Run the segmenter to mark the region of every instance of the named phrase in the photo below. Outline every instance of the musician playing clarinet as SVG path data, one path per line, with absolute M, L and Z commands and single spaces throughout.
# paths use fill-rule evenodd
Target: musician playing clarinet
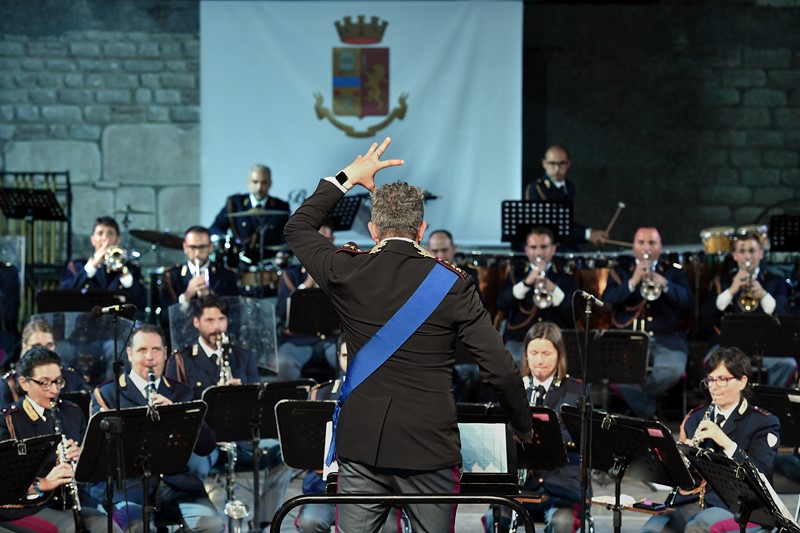
M 686 416 L 681 426 L 680 440 L 710 450 L 741 461 L 745 455 L 770 482 L 779 442 L 780 423 L 777 417 L 749 403 L 747 398 L 750 394 L 752 369 L 748 357 L 737 347 L 718 348 L 705 362 L 706 376 L 702 381 L 703 386 L 709 390 L 711 403 L 696 408 Z M 713 531 L 738 531 L 739 527 L 735 522 L 731 512 L 712 489 L 703 483 L 693 494 L 678 494 L 675 502 L 676 508 L 673 513 L 651 517 L 643 528 L 642 532 L 682 532 L 697 533 Z M 760 531 L 762 527 L 748 522 L 747 532 Z
M 43 347 L 35 347 L 25 353 L 16 367 L 18 374 L 18 385 L 25 393 L 18 401 L 3 408 L 0 420 L 0 441 L 11 439 L 23 439 L 56 433 L 59 428 L 64 436 L 62 446 L 66 461 L 58 461 L 55 455 L 49 458 L 38 475 L 31 482 L 27 496 L 15 504 L 0 506 L 0 530 L 9 530 L 17 532 L 39 532 L 44 531 L 75 532 L 77 520 L 86 528 L 92 531 L 106 531 L 107 516 L 95 508 L 98 502 L 90 500 L 86 494 L 80 493 L 79 499 L 81 504 L 78 520 L 73 511 L 74 500 L 68 485 L 75 483 L 73 464 L 79 459 L 82 449 L 79 443 L 85 433 L 86 420 L 80 407 L 72 402 L 59 400 L 59 395 L 65 383 L 62 373 L 61 360 L 56 352 Z M 113 531 L 121 533 L 121 529 L 115 525 Z

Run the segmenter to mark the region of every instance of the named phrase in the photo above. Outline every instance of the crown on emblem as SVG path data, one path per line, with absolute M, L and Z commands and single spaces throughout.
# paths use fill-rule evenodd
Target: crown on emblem
M 364 15 L 358 15 L 358 22 L 353 22 L 352 17 L 348 16 L 344 17 L 343 21 L 336 21 L 335 25 L 341 41 L 350 44 L 374 44 L 380 42 L 388 25 L 388 21 L 380 21 L 379 17 L 375 16 L 371 17 L 370 23 L 366 23 Z

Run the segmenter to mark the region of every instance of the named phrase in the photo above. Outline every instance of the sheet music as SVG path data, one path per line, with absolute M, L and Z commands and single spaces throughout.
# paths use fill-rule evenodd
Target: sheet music
M 504 473 L 508 470 L 508 462 L 506 442 L 506 430 L 503 424 L 460 423 L 459 428 L 461 439 L 462 465 L 464 472 L 477 473 L 483 472 Z
M 338 461 L 334 460 L 329 467 L 325 465 L 329 449 L 331 444 L 333 423 L 329 420 L 326 424 L 325 439 L 325 443 L 323 457 L 323 468 L 322 479 L 326 481 L 330 473 L 338 473 Z

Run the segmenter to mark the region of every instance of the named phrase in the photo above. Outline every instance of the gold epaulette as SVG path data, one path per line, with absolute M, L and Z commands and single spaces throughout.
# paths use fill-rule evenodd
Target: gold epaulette
M 362 251 L 354 242 L 350 241 L 340 246 L 337 252 L 341 252 L 341 251 L 353 253 L 363 253 Z
M 456 264 L 446 260 L 442 259 L 436 259 L 439 263 L 453 271 L 457 274 L 463 279 L 466 279 L 467 274 L 466 271 L 457 266 Z

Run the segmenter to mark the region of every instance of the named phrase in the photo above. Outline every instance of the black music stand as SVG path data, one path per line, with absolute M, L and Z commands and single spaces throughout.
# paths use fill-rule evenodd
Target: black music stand
M 336 402 L 329 400 L 322 401 L 300 400 L 287 400 L 277 402 L 275 409 L 279 439 L 281 444 L 281 449 L 284 461 L 289 467 L 305 470 L 322 470 L 325 456 L 325 436 L 327 423 L 331 422 Z
M 514 246 L 524 242 L 528 231 L 535 226 L 545 226 L 551 228 L 558 242 L 563 242 L 570 239 L 573 223 L 572 203 L 563 202 L 552 202 L 517 200 L 504 200 L 501 205 L 501 242 L 510 242 Z
M 770 252 L 795 252 L 800 251 L 800 216 L 796 215 L 774 215 L 770 217 L 769 228 Z
M 75 290 L 42 290 L 37 293 L 36 298 L 38 313 L 79 312 L 91 312 L 95 306 L 106 307 L 125 302 L 127 297 L 120 291 L 89 290 L 85 291 Z
M 208 406 L 206 422 L 216 433 L 218 441 L 251 441 L 253 448 L 253 468 L 254 520 L 257 526 L 263 528 L 260 516 L 260 504 L 258 496 L 260 461 L 260 452 L 259 443 L 262 438 L 278 438 L 278 430 L 275 415 L 275 404 L 284 399 L 305 399 L 314 383 L 310 379 L 297 381 L 275 382 L 250 385 L 211 386 L 203 391 L 202 398 Z
M 632 330 L 592 330 L 588 336 L 589 342 L 585 358 L 587 362 L 586 377 L 588 383 L 600 384 L 603 397 L 603 408 L 607 409 L 609 383 L 619 383 L 640 384 L 645 381 L 649 358 L 649 336 L 645 333 Z M 564 330 L 563 335 L 568 361 L 568 367 L 573 375 L 584 376 L 583 363 L 579 355 L 581 351 L 579 334 L 578 330 Z
M 782 446 L 796 447 L 800 446 L 800 389 L 777 387 L 758 384 L 752 386 L 753 397 L 750 403 L 779 416 L 781 424 L 780 431 L 780 442 Z
M 0 210 L 7 219 L 23 219 L 29 222 L 36 220 L 66 221 L 67 218 L 53 191 L 46 189 L 0 188 Z
M 369 197 L 367 194 L 351 194 L 341 198 L 328 215 L 328 217 L 333 225 L 333 231 L 347 231 L 351 229 L 364 199 Z
M 57 447 L 61 440 L 60 435 L 45 435 L 21 440 L 8 440 L 0 442 L 0 505 L 15 504 L 26 495 L 28 488 L 48 459 L 54 455 Z
M 590 451 L 592 468 L 606 472 L 615 481 L 614 528 L 615 533 L 621 531 L 621 482 L 624 475 L 628 474 L 639 480 L 689 489 L 695 484 L 679 453 L 674 439 L 669 429 L 659 422 L 618 415 L 609 414 L 603 411 L 593 410 L 590 424 L 592 447 Z M 576 440 L 584 438 L 581 434 L 581 415 L 579 407 L 564 405 L 562 409 L 562 418 L 570 433 Z
M 317 336 L 321 338 L 338 335 L 341 329 L 337 313 L 328 295 L 318 288 L 297 290 L 292 293 L 287 302 L 287 327 L 294 334 Z
M 149 531 L 150 515 L 154 509 L 149 503 L 148 487 L 151 476 L 176 474 L 184 472 L 196 444 L 206 411 L 206 405 L 201 401 L 151 407 L 144 406 L 97 412 L 90 418 L 83 444 L 83 452 L 76 468 L 75 480 L 90 482 L 106 482 L 106 508 L 111 509 L 113 505 L 113 487 L 115 479 L 119 484 L 128 477 L 128 473 L 137 472 L 142 480 L 143 492 L 143 526 L 145 533 Z
M 711 450 L 694 447 L 679 443 L 678 447 L 734 515 L 742 533 L 745 532 L 748 520 L 770 528 L 776 528 L 780 532 L 800 533 L 800 528 L 791 520 L 783 516 L 777 503 L 770 494 L 757 469 L 748 458 L 741 462 L 731 459 L 722 454 L 713 453 Z
M 755 373 L 754 378 L 754 383 L 764 383 L 768 377 L 767 371 L 763 366 L 763 357 L 768 356 L 795 356 L 794 352 L 790 354 L 785 353 L 784 338 L 784 331 L 779 320 L 773 317 L 763 314 L 741 313 L 724 314 L 721 320 L 720 346 L 727 347 L 737 347 L 752 358 Z

